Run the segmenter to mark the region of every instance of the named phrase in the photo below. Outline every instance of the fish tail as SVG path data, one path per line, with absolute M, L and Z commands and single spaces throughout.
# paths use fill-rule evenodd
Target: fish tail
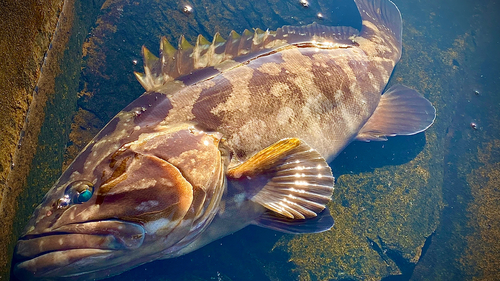
M 396 5 L 391 0 L 354 0 L 360 13 L 362 20 L 362 28 L 359 35 L 360 37 L 378 45 L 382 44 L 389 47 L 389 49 L 380 51 L 379 49 L 377 54 L 371 54 L 377 56 L 389 58 L 397 62 L 401 56 L 402 42 L 402 20 L 400 12 Z M 360 45 L 363 45 L 363 40 L 360 40 Z M 365 42 L 366 47 L 369 48 L 369 44 Z

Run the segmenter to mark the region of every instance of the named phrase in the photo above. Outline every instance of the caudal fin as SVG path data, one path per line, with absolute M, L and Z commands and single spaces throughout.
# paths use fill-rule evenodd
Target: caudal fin
M 370 23 L 380 30 L 389 32 L 393 34 L 395 41 L 401 43 L 402 33 L 402 20 L 400 12 L 396 5 L 391 0 L 354 0 L 358 8 L 363 22 L 363 26 L 359 36 L 369 38 L 375 34 L 372 33 L 373 27 Z
M 401 58 L 402 42 L 402 20 L 400 12 L 396 5 L 389 0 L 354 0 L 360 13 L 362 20 L 362 27 L 359 36 L 356 40 L 365 51 L 371 56 L 384 57 L 392 60 L 396 63 Z M 382 45 L 388 47 L 383 49 L 374 47 Z

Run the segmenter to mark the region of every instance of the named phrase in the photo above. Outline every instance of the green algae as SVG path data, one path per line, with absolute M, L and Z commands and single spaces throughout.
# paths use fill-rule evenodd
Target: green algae
M 404 165 L 379 168 L 372 172 L 353 175 L 343 175 L 338 179 L 332 203 L 329 207 L 336 223 L 332 230 L 319 234 L 291 237 L 285 236 L 277 243 L 277 247 L 284 247 L 291 255 L 290 260 L 296 264 L 302 280 L 324 280 L 350 278 L 369 280 L 378 280 L 389 275 L 399 275 L 406 271 L 390 257 L 390 251 L 397 251 L 403 259 L 414 264 L 419 260 L 422 247 L 426 238 L 435 230 L 440 207 L 439 202 L 440 194 L 431 177 L 431 168 L 428 160 L 428 149 L 422 152 L 412 161 Z M 381 247 L 380 253 L 373 248 Z
M 488 202 L 478 191 L 479 186 L 488 184 L 486 178 L 481 176 L 481 166 L 487 170 L 494 168 L 493 164 L 500 159 L 498 153 L 492 153 L 488 168 L 483 165 L 485 161 L 481 160 L 481 148 L 487 153 L 487 148 L 492 139 L 498 139 L 500 130 L 498 126 L 498 96 L 490 94 L 498 88 L 494 78 L 486 78 L 497 69 L 499 59 L 497 55 L 492 55 L 491 44 L 497 40 L 498 26 L 493 23 L 495 5 L 491 0 L 480 4 L 468 3 L 476 7 L 463 10 L 461 20 L 455 20 L 449 25 L 455 27 L 452 32 L 463 31 L 452 41 L 452 46 L 442 46 L 443 51 L 441 56 L 436 56 L 446 68 L 446 72 L 438 73 L 442 85 L 447 87 L 449 93 L 443 93 L 442 100 L 451 119 L 446 122 L 446 131 L 444 177 L 443 193 L 445 208 L 438 228 L 427 253 L 417 266 L 411 280 L 472 280 L 481 278 L 482 267 L 487 264 L 494 265 L 499 255 L 481 255 L 481 251 L 492 247 L 488 246 L 487 240 L 482 240 L 478 220 L 483 217 L 478 206 Z M 476 131 L 470 125 L 472 121 L 482 125 Z M 495 280 L 485 274 L 485 280 Z M 486 271 L 494 272 L 493 266 Z M 473 93 L 478 89 L 482 94 Z
M 446 204 L 443 199 L 444 160 L 449 147 L 449 138 L 458 131 L 450 127 L 460 100 L 450 98 L 450 93 L 454 93 L 463 88 L 465 83 L 463 65 L 467 64 L 468 56 L 475 51 L 473 36 L 468 32 L 460 34 L 460 30 L 455 31 L 457 35 L 449 34 L 443 37 L 433 24 L 422 25 L 423 19 L 417 14 L 404 14 L 406 2 L 400 5 L 405 23 L 403 34 L 403 57 L 397 66 L 390 83 L 403 83 L 416 89 L 429 99 L 437 109 L 437 118 L 435 123 L 426 133 L 426 146 L 412 161 L 396 166 L 384 166 L 376 169 L 372 172 L 356 174 L 344 174 L 338 180 L 331 208 L 336 224 L 332 230 L 319 236 L 283 237 L 276 246 L 289 252 L 291 256 L 290 260 L 296 264 L 302 280 L 336 280 L 349 278 L 367 280 L 379 280 L 386 276 L 402 274 L 404 279 L 409 279 L 416 265 L 422 258 L 423 247 L 426 241 L 436 230 L 441 220 L 441 213 Z M 453 250 L 446 248 L 449 254 L 442 253 L 442 259 L 447 260 L 448 264 L 434 260 L 442 271 L 438 273 L 429 271 L 426 278 L 433 278 L 441 274 L 445 280 L 449 272 L 445 269 L 460 255 L 458 243 Z M 435 21 L 436 14 L 422 3 L 421 14 L 426 14 L 430 22 Z M 425 272 L 424 266 L 418 268 L 419 274 Z M 379 252 L 371 246 L 376 242 Z M 471 133 L 470 127 L 464 128 Z
M 48 1 L 2 1 L 0 12 L 2 19 L 0 23 L 0 60 L 1 64 L 0 75 L 0 196 L 0 216 L 2 220 L 2 227 L 0 231 L 0 279 L 7 279 L 10 266 L 10 262 L 14 239 L 12 235 L 12 224 L 16 214 L 16 198 L 20 192 L 30 158 L 33 153 L 37 137 L 32 138 L 32 133 L 23 131 L 28 127 L 24 124 L 30 111 L 32 116 L 38 113 L 33 107 L 34 90 L 41 73 L 40 67 L 44 59 L 44 55 L 49 46 L 61 7 L 62 1 L 58 0 Z M 35 127 L 39 124 L 35 121 Z
M 66 149 L 65 150 L 63 168 L 64 170 L 71 162 L 83 149 L 87 144 L 99 131 L 105 124 L 92 113 L 81 108 L 80 108 L 73 118 L 71 125 L 71 130 L 69 136 L 69 141 Z
M 499 206 L 500 200 L 500 140 L 497 139 L 485 144 L 483 148 L 478 148 L 478 160 L 483 166 L 473 170 L 467 176 L 467 181 L 471 188 L 472 200 L 468 208 L 468 226 L 473 230 L 466 238 L 467 242 L 467 246 L 461 259 L 465 271 L 471 275 L 473 280 L 497 280 L 500 275 L 500 245 L 498 242 L 500 239 L 500 210 Z
M 16 239 L 21 233 L 29 217 L 44 195 L 61 172 L 62 162 L 72 116 L 76 107 L 76 91 L 80 72 L 81 50 L 79 46 L 86 34 L 83 30 L 88 29 L 92 19 L 91 12 L 95 3 L 83 3 L 71 1 L 54 1 L 35 11 L 49 17 L 48 21 L 56 23 L 59 11 L 60 19 L 49 46 L 41 54 L 45 53 L 43 71 L 37 82 L 37 89 L 26 120 L 24 141 L 19 145 L 17 168 L 9 183 L 10 192 L 3 193 L 9 195 L 2 203 L 3 208 L 9 208 L 8 212 L 15 213 L 15 217 L 4 216 L 6 227 L 1 230 L 7 231 L 8 243 L 8 250 L 4 252 L 9 260 L 12 256 Z M 2 264 L 2 276 L 9 273 L 10 265 Z M 36 32 L 48 33 L 50 27 L 47 22 L 45 27 Z M 55 7 L 49 8 L 50 4 Z

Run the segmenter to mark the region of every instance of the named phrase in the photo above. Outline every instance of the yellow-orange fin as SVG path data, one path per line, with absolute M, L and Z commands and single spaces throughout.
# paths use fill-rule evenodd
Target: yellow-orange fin
M 248 192 L 251 200 L 278 214 L 291 219 L 305 219 L 315 217 L 324 210 L 326 205 L 331 199 L 334 188 L 334 179 L 330 168 L 324 158 L 302 140 L 295 138 L 281 140 L 257 153 L 242 164 L 229 170 L 227 175 L 234 180 L 238 179 Z

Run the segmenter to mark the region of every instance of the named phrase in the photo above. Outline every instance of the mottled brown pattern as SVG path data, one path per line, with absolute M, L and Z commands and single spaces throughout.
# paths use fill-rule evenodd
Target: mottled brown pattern
M 144 230 L 146 237 L 143 244 L 134 255 L 140 260 L 182 255 L 223 236 L 243 228 L 263 214 L 266 208 L 276 211 L 283 210 L 277 204 L 296 200 L 301 207 L 289 208 L 288 215 L 295 218 L 325 217 L 328 221 L 316 229 L 306 227 L 308 232 L 328 230 L 334 222 L 327 213 L 321 214 L 333 191 L 333 179 L 330 168 L 324 173 L 311 175 L 329 178 L 323 186 L 325 197 L 310 195 L 317 187 L 296 172 L 289 177 L 301 177 L 290 183 L 291 191 L 278 195 L 275 202 L 253 201 L 247 196 L 259 194 L 259 189 L 237 194 L 241 189 L 226 191 L 236 183 L 225 172 L 265 148 L 285 138 L 295 138 L 304 144 L 304 152 L 312 152 L 315 160 L 297 169 L 317 169 L 328 166 L 324 158 L 330 160 L 352 141 L 378 104 L 381 93 L 400 54 L 399 38 L 394 38 L 374 15 L 374 23 L 364 22 L 366 38 L 353 37 L 353 33 L 339 35 L 340 44 L 331 29 L 314 24 L 302 27 L 289 27 L 278 30 L 277 36 L 283 36 L 275 43 L 286 44 L 285 38 L 289 38 L 289 46 L 273 46 L 269 49 L 262 48 L 261 44 L 270 33 L 256 29 L 253 34 L 246 32 L 244 36 L 254 40 L 239 40 L 239 52 L 244 55 L 212 66 L 221 72 L 212 77 L 187 76 L 177 81 L 172 80 L 167 69 L 160 67 L 159 60 L 144 50 L 146 75 L 139 75 L 148 92 L 119 113 L 75 161 L 78 170 L 69 168 L 53 188 L 35 214 L 37 225 L 28 230 L 28 234 L 57 232 L 59 227 L 76 223 L 84 225 L 88 221 L 121 219 L 129 222 L 139 222 L 136 227 Z M 57 209 L 57 217 L 51 217 L 54 203 L 65 197 L 66 186 L 77 180 L 89 181 L 96 189 L 96 196 L 92 196 L 85 202 L 71 202 Z M 191 73 L 203 52 L 192 52 L 192 48 L 182 36 L 178 50 L 163 50 L 175 53 L 178 74 Z M 118 268 L 109 269 L 114 273 L 120 272 L 122 264 L 134 266 L 139 263 L 128 256 L 113 252 L 109 255 Z M 101 265 L 95 262 L 95 255 L 90 255 L 92 274 L 95 278 L 101 270 Z M 296 188 L 304 188 L 304 198 L 288 200 Z M 77 272 L 81 270 L 71 266 L 60 271 Z M 272 181 L 263 177 L 248 187 L 258 186 L 259 181 Z M 379 3 L 358 1 L 359 5 Z M 223 143 L 223 149 L 219 150 L 219 142 Z M 292 163 L 300 163 L 300 156 Z M 382 2 L 395 8 L 391 2 Z M 54 263 L 47 263 L 46 270 Z M 268 189 L 269 195 L 275 191 Z M 203 80 L 193 81 L 197 77 Z
M 308 142 L 317 143 L 320 138 L 325 144 L 316 144 L 317 149 L 328 155 L 337 153 L 371 115 L 380 97 L 380 92 L 387 81 L 380 81 L 378 88 L 374 86 L 373 79 L 385 78 L 363 53 L 341 49 L 332 51 L 312 48 L 292 48 L 285 51 L 261 57 L 222 76 L 218 76 L 211 80 L 216 86 L 203 90 L 192 111 L 196 117 L 193 121 L 210 130 L 216 129 L 225 135 L 238 158 L 243 159 L 255 152 L 261 147 L 271 144 L 276 137 L 292 137 L 300 130 L 308 130 L 313 134 L 305 137 Z M 332 138 L 344 141 L 337 146 L 331 143 Z M 339 134 L 345 126 L 349 128 L 347 132 Z M 298 119 L 294 115 L 301 111 L 302 117 Z M 230 98 L 238 97 L 237 103 Z M 265 129 L 261 134 L 257 128 Z M 368 71 L 375 74 L 369 77 Z
M 133 156 L 129 155 L 120 159 L 117 166 L 115 168 L 115 161 L 118 161 L 113 158 L 110 163 L 109 168 L 113 169 L 111 175 L 107 175 L 104 171 L 102 177 L 102 182 L 98 190 L 98 196 L 104 196 L 116 185 L 127 178 L 127 175 L 125 174 L 127 166 Z
M 94 165 L 109 165 L 101 160 L 124 144 L 135 141 L 143 134 L 157 130 L 155 126 L 162 120 L 146 118 L 169 114 L 162 123 L 169 124 L 173 121 L 190 121 L 205 130 L 220 132 L 227 139 L 226 143 L 235 155 L 235 164 L 279 139 L 289 137 L 300 137 L 317 149 L 323 155 L 333 157 L 350 142 L 376 105 L 382 88 L 373 87 L 372 79 L 386 78 L 387 73 L 377 74 L 381 69 L 379 61 L 366 56 L 363 51 L 364 40 L 360 40 L 360 50 L 353 48 L 338 49 L 296 48 L 291 47 L 279 52 L 259 57 L 226 73 L 182 89 L 175 97 L 171 96 L 169 103 L 164 95 L 155 93 L 146 95 L 128 107 L 113 120 L 96 138 L 96 143 L 90 148 L 92 152 L 85 160 L 84 172 Z M 132 122 L 145 118 L 137 124 L 148 125 L 148 129 L 131 126 Z M 153 99 L 163 99 L 159 107 L 149 107 Z M 258 69 L 267 63 L 267 72 Z M 114 146 L 104 145 L 105 141 L 114 143 Z M 367 70 L 372 73 L 373 78 L 368 77 Z M 385 86 L 385 81 L 381 81 L 378 85 Z M 81 172 L 70 176 L 79 177 Z M 197 100 L 194 104 L 190 100 Z M 273 73 L 269 74 L 271 67 Z
M 233 87 L 229 81 L 223 76 L 219 75 L 211 80 L 215 83 L 214 87 L 209 88 L 205 89 L 200 93 L 199 97 L 194 104 L 191 112 L 192 112 L 195 117 L 192 121 L 198 124 L 202 124 L 203 128 L 207 130 L 214 131 L 222 125 L 223 116 L 218 116 L 210 112 L 210 110 L 219 104 L 225 103 L 231 94 Z

